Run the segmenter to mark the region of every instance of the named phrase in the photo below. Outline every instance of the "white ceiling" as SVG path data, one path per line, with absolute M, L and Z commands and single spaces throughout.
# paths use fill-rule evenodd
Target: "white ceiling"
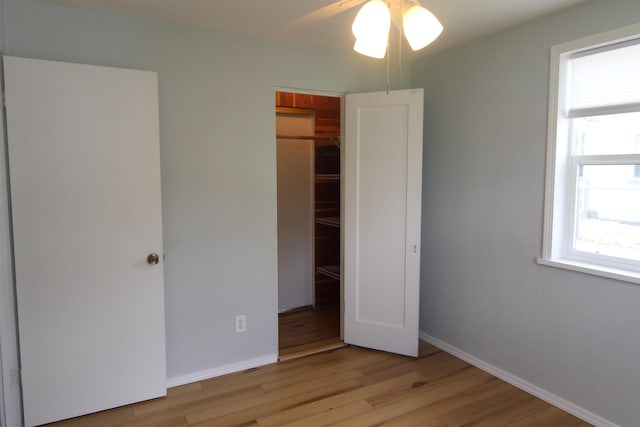
M 164 0 L 39 0 L 43 2 L 107 11 L 120 14 L 144 17 L 152 19 L 261 37 L 301 44 L 340 48 L 351 48 L 353 41 L 351 33 L 351 24 L 362 0 Z M 438 50 L 507 28 L 586 0 L 420 0 L 421 4 L 433 12 L 443 24 L 445 29 L 441 37 L 424 51 Z

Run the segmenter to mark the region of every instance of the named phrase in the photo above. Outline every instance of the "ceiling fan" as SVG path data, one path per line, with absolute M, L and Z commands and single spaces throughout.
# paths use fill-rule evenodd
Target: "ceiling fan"
M 364 4 L 358 13 L 352 25 L 352 31 L 356 39 L 353 49 L 358 53 L 375 58 L 383 58 L 387 55 L 389 34 L 391 23 L 401 32 L 403 32 L 413 50 L 420 50 L 437 38 L 444 29 L 436 17 L 416 0 L 339 0 L 324 7 L 317 9 L 290 22 L 278 30 L 275 34 L 284 34 L 299 30 L 327 19 L 358 6 Z

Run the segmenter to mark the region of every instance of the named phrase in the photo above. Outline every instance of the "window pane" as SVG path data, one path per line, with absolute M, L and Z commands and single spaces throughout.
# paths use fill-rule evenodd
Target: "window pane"
M 640 112 L 630 113 L 587 117 L 572 119 L 574 134 L 574 154 L 581 155 L 620 154 L 636 154 L 640 153 Z
M 636 177 L 636 171 L 640 165 L 582 165 L 580 169 L 577 204 L 576 233 L 574 246 L 577 251 L 599 254 L 640 261 L 640 178 Z

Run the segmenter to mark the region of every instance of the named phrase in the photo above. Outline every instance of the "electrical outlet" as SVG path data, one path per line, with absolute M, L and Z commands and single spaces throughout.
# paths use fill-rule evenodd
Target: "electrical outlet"
M 236 315 L 235 318 L 235 329 L 236 333 L 246 332 L 247 328 L 246 319 L 246 315 L 242 314 L 244 315 Z

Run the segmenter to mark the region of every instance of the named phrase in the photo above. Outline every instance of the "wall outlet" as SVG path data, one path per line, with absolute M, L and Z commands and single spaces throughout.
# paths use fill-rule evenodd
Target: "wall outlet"
M 246 315 L 242 314 L 244 315 L 236 315 L 235 318 L 235 329 L 236 333 L 246 332 L 247 328 L 246 319 Z

